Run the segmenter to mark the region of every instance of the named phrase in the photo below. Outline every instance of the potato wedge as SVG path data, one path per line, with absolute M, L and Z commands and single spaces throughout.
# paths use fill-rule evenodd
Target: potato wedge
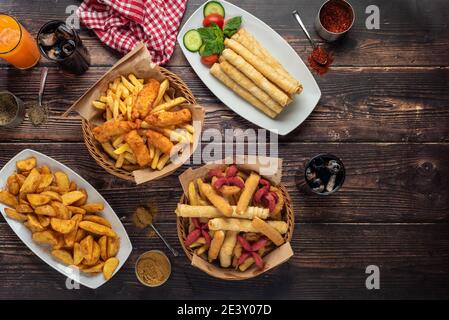
M 108 258 L 108 238 L 107 236 L 103 236 L 98 239 L 98 243 L 100 247 L 100 256 L 102 260 L 106 261 Z
M 34 212 L 38 215 L 44 215 L 52 217 L 55 217 L 57 214 L 56 210 L 50 205 L 47 204 L 42 206 L 36 207 Z
M 16 166 L 19 171 L 29 171 L 35 168 L 37 163 L 36 159 L 35 157 L 31 157 L 23 160 L 20 160 L 16 162 Z
M 62 199 L 58 192 L 52 191 L 44 191 L 40 194 L 43 195 L 50 197 L 51 200 L 62 202 Z
M 84 209 L 74 206 L 67 206 L 67 209 L 73 214 L 82 214 L 82 215 L 86 214 L 86 211 Z
M 80 242 L 87 236 L 87 232 L 85 230 L 78 228 L 75 239 L 75 242 Z
M 48 230 L 44 230 L 46 231 L 37 232 L 33 233 L 32 238 L 35 241 L 39 243 L 48 244 L 52 246 L 54 246 L 58 243 L 58 239 L 54 233 Z
M 25 222 L 24 223 L 25 226 L 33 232 L 38 232 L 43 231 L 46 229 L 40 223 L 36 215 L 30 214 L 28 214 L 27 217 L 27 221 Z
M 82 221 L 79 223 L 79 227 L 89 232 L 99 235 L 105 235 L 112 238 L 116 238 L 117 234 L 110 228 L 100 224 L 94 222 L 88 221 Z
M 62 201 L 65 206 L 69 205 L 85 197 L 84 193 L 80 191 L 71 191 L 62 195 Z
M 70 187 L 70 182 L 68 176 L 63 172 L 59 171 L 54 173 L 56 184 L 59 189 L 61 193 L 65 193 L 69 191 Z
M 74 263 L 72 255 L 67 251 L 65 250 L 58 249 L 56 250 L 52 250 L 51 254 L 58 260 L 62 262 L 67 265 L 73 265 Z
M 24 203 L 19 203 L 15 208 L 18 213 L 26 214 L 30 213 L 34 213 L 34 209 L 29 205 Z
M 72 181 L 71 181 L 69 185 L 69 191 L 76 191 L 78 188 L 76 182 Z
M 16 197 L 8 191 L 4 190 L 2 191 L 0 191 L 0 203 L 11 207 L 15 207 L 18 205 L 18 201 Z
M 93 237 L 90 235 L 89 235 L 83 239 L 80 243 L 81 247 L 81 251 L 83 255 L 84 258 L 91 259 L 92 255 L 93 255 L 94 241 Z
M 5 208 L 4 211 L 6 215 L 10 218 L 15 220 L 24 222 L 25 221 L 28 219 L 27 215 L 25 214 L 20 213 L 13 209 L 9 208 Z
M 99 244 L 95 241 L 93 243 L 93 248 L 92 255 L 89 257 L 85 257 L 83 261 L 83 264 L 90 266 L 96 265 L 100 260 L 100 256 L 101 252 Z
M 109 228 L 113 228 L 112 227 L 108 220 L 102 217 L 95 215 L 86 215 L 83 217 L 83 221 L 89 221 L 97 223 L 105 226 Z
M 101 262 L 91 267 L 85 265 L 81 267 L 81 270 L 86 273 L 98 273 L 102 272 L 104 264 L 104 262 Z
M 37 217 L 40 223 L 43 227 L 48 227 L 50 224 L 50 217 L 42 215 L 37 215 Z
M 41 192 L 47 187 L 50 186 L 53 181 L 54 178 L 53 174 L 49 173 L 43 174 L 41 172 L 41 177 L 40 182 L 36 190 L 36 192 L 40 193 Z
M 79 265 L 82 261 L 84 258 L 83 254 L 81 250 L 81 245 L 78 243 L 74 243 L 73 252 L 73 257 L 74 263 L 75 265 Z
M 16 175 L 12 175 L 8 177 L 7 182 L 7 188 L 10 193 L 14 195 L 18 195 L 20 190 L 20 185 L 17 179 Z
M 112 277 L 115 271 L 119 264 L 119 260 L 117 258 L 113 257 L 112 257 L 105 261 L 103 268 L 103 274 L 105 279 L 108 280 Z
M 51 203 L 52 208 L 54 209 L 56 213 L 56 217 L 60 219 L 64 219 L 66 220 L 71 219 L 72 214 L 70 210 L 64 205 L 61 202 L 53 201 Z
M 50 169 L 47 165 L 44 165 L 42 166 L 38 169 L 41 174 L 51 174 L 51 170 Z
M 35 208 L 47 204 L 51 201 L 51 198 L 49 196 L 38 194 L 27 194 L 26 196 L 28 201 L 31 205 L 31 206 Z
M 117 236 L 117 238 L 108 238 L 107 245 L 108 243 L 108 258 L 115 257 L 117 254 L 119 250 L 120 246 L 120 240 Z
M 73 230 L 66 234 L 64 236 L 65 245 L 70 248 L 72 248 L 73 247 L 75 242 L 76 236 L 78 229 L 79 223 L 82 219 L 83 216 L 81 214 L 77 214 L 72 217 L 71 220 L 76 222 L 75 228 Z
M 77 201 L 72 204 L 73 206 L 80 207 L 86 204 L 88 196 L 86 190 L 82 188 L 78 190 L 84 194 L 84 197 L 83 197 Z
M 21 174 L 17 174 L 19 173 L 15 174 L 16 181 L 19 183 L 20 187 L 22 186 L 26 178 L 26 177 Z
M 67 234 L 71 232 L 76 226 L 77 222 L 72 220 L 65 220 L 57 218 L 51 218 L 50 224 L 51 224 L 52 229 L 58 232 L 63 234 Z
M 102 203 L 89 203 L 84 205 L 80 208 L 82 208 L 87 211 L 85 212 L 92 213 L 96 213 L 100 212 L 104 210 L 104 204 Z
M 34 193 L 39 185 L 40 181 L 41 175 L 38 170 L 34 168 L 31 171 L 24 181 L 23 184 L 20 189 L 20 193 L 24 194 L 33 193 Z
M 58 240 L 57 244 L 53 246 L 54 251 L 56 249 L 60 249 L 64 248 L 65 244 L 63 235 L 58 233 L 54 231 L 53 231 L 55 234 Z

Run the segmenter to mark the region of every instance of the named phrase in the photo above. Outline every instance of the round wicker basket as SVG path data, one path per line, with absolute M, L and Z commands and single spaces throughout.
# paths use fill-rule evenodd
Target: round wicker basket
M 92 132 L 92 126 L 90 122 L 83 118 L 82 121 L 82 128 L 85 144 L 90 154 L 101 167 L 111 174 L 125 180 L 134 181 L 134 178 L 131 172 L 121 169 L 115 167 L 115 161 L 110 158 L 108 154 L 104 152 L 100 144 L 95 139 Z M 180 97 L 184 97 L 187 101 L 187 103 L 196 104 L 196 100 L 193 94 L 183 80 L 170 71 L 162 67 L 159 67 L 160 71 L 169 81 L 171 87 L 175 89 L 175 96 Z
M 292 201 L 285 187 L 281 184 L 277 186 L 281 191 L 284 197 L 285 201 L 284 209 L 282 214 L 283 220 L 287 222 L 288 227 L 287 231 L 284 235 L 284 239 L 286 242 L 290 242 L 292 238 L 294 229 L 294 213 Z M 189 260 L 192 261 L 194 250 L 184 245 L 184 242 L 188 233 L 188 219 L 180 217 L 177 217 L 177 231 L 179 240 L 184 251 Z M 179 202 L 183 204 L 188 204 L 188 200 L 183 193 Z

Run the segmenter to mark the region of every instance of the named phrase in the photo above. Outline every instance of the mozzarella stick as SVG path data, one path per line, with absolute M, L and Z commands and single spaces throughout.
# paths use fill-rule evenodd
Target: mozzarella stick
M 272 226 L 266 222 L 256 217 L 252 220 L 252 224 L 254 228 L 256 228 L 259 232 L 263 234 L 269 239 L 277 246 L 283 245 L 284 241 L 284 240 L 281 234 Z
M 259 232 L 259 230 L 254 227 L 251 220 L 230 218 L 212 218 L 208 223 L 209 229 L 214 231 L 217 230 L 233 231 L 244 232 Z M 268 221 L 266 222 L 276 230 L 282 234 L 286 234 L 288 226 L 286 222 L 282 221 Z
M 218 63 L 216 63 L 210 68 L 210 73 L 214 76 L 238 95 L 244 99 L 252 105 L 267 115 L 272 118 L 276 117 L 276 113 L 255 97 L 249 92 L 243 88 L 237 83 L 225 74 Z
M 217 230 L 214 234 L 208 253 L 208 258 L 209 262 L 211 262 L 217 258 L 224 241 L 225 236 L 225 232 L 221 230 Z
M 302 92 L 302 86 L 298 80 L 292 77 L 288 71 L 283 67 L 281 63 L 277 60 L 256 40 L 254 36 L 245 29 L 242 28 L 230 38 L 240 43 L 250 51 L 265 61 L 280 74 L 293 83 L 294 81 L 299 87 Z
M 285 106 L 292 101 L 290 97 L 267 79 L 249 63 L 231 49 L 224 49 L 222 54 L 226 60 L 243 73 L 259 87 L 263 90 L 282 106 Z
M 214 190 L 211 185 L 206 183 L 202 183 L 199 187 L 201 188 L 202 192 L 206 197 L 223 215 L 227 216 L 231 216 L 233 212 L 233 210 L 229 203 Z
M 268 79 L 284 91 L 290 94 L 297 94 L 300 90 L 299 86 L 296 82 L 291 82 L 281 75 L 274 69 L 262 59 L 258 57 L 238 42 L 232 39 L 225 39 L 224 43 L 226 47 L 231 49 L 243 58 L 249 63 L 258 71 Z
M 223 244 L 220 250 L 219 255 L 220 263 L 221 267 L 226 268 L 230 266 L 232 262 L 232 258 L 233 250 L 237 241 L 237 238 L 238 232 L 234 231 L 227 231 L 225 237 Z
M 252 172 L 245 182 L 245 186 L 239 199 L 237 205 L 237 210 L 236 210 L 238 214 L 242 214 L 246 211 L 251 200 L 256 190 L 259 183 L 260 177 L 259 175 L 253 172 Z
M 190 205 L 183 204 L 179 204 L 175 212 L 177 216 L 184 217 L 215 218 L 221 217 L 225 217 L 216 207 L 212 206 Z M 243 214 L 239 214 L 236 212 L 237 206 L 231 206 L 233 211 L 231 217 L 234 218 L 247 219 L 251 220 L 257 217 L 264 220 L 269 217 L 269 209 L 267 208 L 256 207 L 250 206 Z M 189 186 L 189 198 L 190 196 L 190 184 Z
M 282 110 L 282 106 L 275 101 L 267 94 L 256 85 L 242 73 L 225 60 L 225 58 L 221 56 L 220 59 L 220 67 L 226 74 L 228 76 L 237 83 L 238 83 L 254 96 L 261 101 L 268 107 L 276 113 L 280 113 Z

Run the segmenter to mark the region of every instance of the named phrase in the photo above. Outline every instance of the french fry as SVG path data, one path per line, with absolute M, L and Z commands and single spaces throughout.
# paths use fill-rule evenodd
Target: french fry
M 92 103 L 93 107 L 94 107 L 100 110 L 106 110 L 107 105 L 105 105 L 107 104 L 99 101 L 93 101 Z
M 165 101 L 163 102 L 169 102 L 171 99 L 169 95 L 168 94 L 164 94 L 163 100 Z
M 116 160 L 117 160 L 119 156 L 113 152 L 116 150 L 114 148 L 111 144 L 112 143 L 106 142 L 101 144 L 105 152 L 111 157 Z
M 112 145 L 113 147 L 117 149 L 123 142 L 125 135 L 121 135 L 117 137 L 117 138 L 113 140 Z
M 113 117 L 111 109 L 107 108 L 106 111 L 106 121 L 109 121 L 113 119 Z
M 131 151 L 129 152 L 125 152 L 125 160 L 126 160 L 131 164 L 136 164 L 137 162 L 137 160 L 135 156 L 131 152 L 133 150 L 129 150 Z
M 109 84 L 109 88 L 114 92 L 117 90 L 117 86 L 118 86 L 120 82 L 120 78 L 115 78 L 113 82 Z
M 168 161 L 170 157 L 169 155 L 165 154 L 163 154 L 163 156 L 159 158 L 159 160 L 156 167 L 157 167 L 158 170 L 162 170 Z
M 153 105 L 156 106 L 158 106 L 162 100 L 165 93 L 169 86 L 169 82 L 166 78 L 160 85 L 157 97 Z
M 272 226 L 266 222 L 257 217 L 255 217 L 252 221 L 252 223 L 253 227 L 263 234 L 269 239 L 277 246 L 281 246 L 284 242 L 284 240 L 282 236 L 278 230 L 277 230 Z
M 157 167 L 157 166 L 161 152 L 159 149 L 156 149 L 155 152 L 151 165 L 151 167 L 154 171 Z
M 178 105 L 179 105 L 185 102 L 187 100 L 183 97 L 178 97 L 174 99 L 159 105 L 150 112 L 152 113 L 156 113 L 164 111 L 167 111 Z
M 139 81 L 139 79 L 137 79 L 135 75 L 131 73 L 131 74 L 128 75 L 128 77 L 131 83 L 136 87 L 141 89 L 143 85 L 143 78 L 142 80 L 141 78 L 142 82 Z
M 134 93 L 136 88 L 134 85 L 123 76 L 121 76 L 121 81 L 122 83 L 129 91 Z
M 199 203 L 199 196 L 196 189 L 195 184 L 193 181 L 189 183 L 188 188 L 188 196 L 190 205 L 195 206 L 197 206 Z
M 195 131 L 193 126 L 190 124 L 182 124 L 181 127 L 189 132 L 189 133 L 194 134 L 194 130 Z
M 126 143 L 121 145 L 115 150 L 114 149 L 114 153 L 118 155 L 123 154 L 121 153 L 129 152 L 130 150 L 130 148 L 128 144 Z
M 115 120 L 119 120 L 119 116 L 120 108 L 119 102 L 116 98 L 113 102 L 113 107 L 112 111 L 113 113 L 113 117 Z
M 124 163 L 125 157 L 124 153 L 121 153 L 118 157 L 117 162 L 116 160 L 115 166 L 116 168 L 120 168 L 122 167 Z
M 128 88 L 122 83 L 119 84 L 120 92 L 120 96 L 118 97 L 123 97 L 123 99 L 125 99 L 129 97 L 130 96 L 130 92 Z
M 214 234 L 208 253 L 208 258 L 209 262 L 211 262 L 217 258 L 224 241 L 225 237 L 225 232 L 221 230 L 217 230 Z
M 100 96 L 99 101 L 103 103 L 107 104 L 108 100 L 107 101 L 107 96 L 103 95 L 104 96 Z

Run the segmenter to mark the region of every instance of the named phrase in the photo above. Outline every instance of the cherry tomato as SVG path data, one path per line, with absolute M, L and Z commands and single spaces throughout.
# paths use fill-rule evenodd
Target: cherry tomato
M 203 26 L 206 27 L 210 26 L 213 21 L 218 27 L 222 29 L 224 24 L 224 19 L 221 15 L 216 13 L 212 13 L 205 17 L 203 21 Z
M 214 55 L 205 56 L 201 57 L 201 62 L 205 65 L 209 67 L 210 67 L 215 63 L 218 61 L 218 55 L 216 54 L 212 54 Z

